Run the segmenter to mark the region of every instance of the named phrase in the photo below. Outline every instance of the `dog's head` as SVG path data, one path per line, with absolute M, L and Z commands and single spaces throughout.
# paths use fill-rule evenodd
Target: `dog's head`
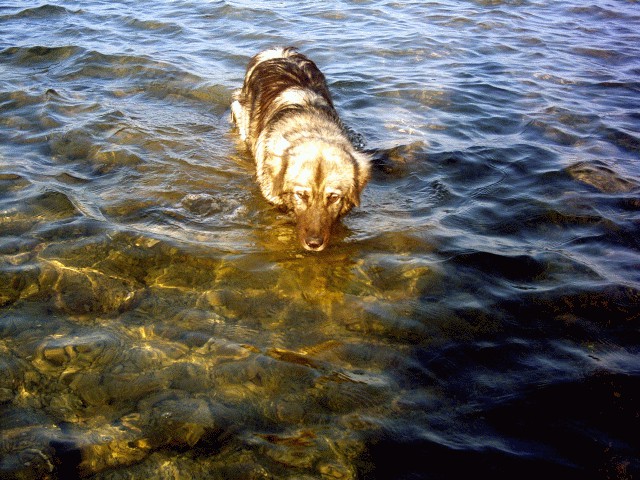
M 312 251 L 321 251 L 328 245 L 332 230 L 338 219 L 354 207 L 359 205 L 361 192 L 370 177 L 370 163 L 367 155 L 356 151 L 349 145 L 333 145 L 318 141 L 308 141 L 289 149 L 282 189 L 282 194 L 288 208 L 293 211 L 296 218 L 297 232 L 300 243 L 306 249 Z

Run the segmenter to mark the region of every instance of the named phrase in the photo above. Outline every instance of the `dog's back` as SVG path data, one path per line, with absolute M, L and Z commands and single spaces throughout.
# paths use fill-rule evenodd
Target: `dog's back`
M 295 108 L 304 109 L 315 108 L 327 115 L 335 122 L 340 122 L 327 87 L 325 78 L 314 62 L 291 47 L 270 49 L 260 53 L 252 58 L 248 65 L 242 89 L 234 93 L 235 107 L 232 113 L 241 135 L 255 154 L 255 143 L 269 123 L 274 121 L 277 115 Z

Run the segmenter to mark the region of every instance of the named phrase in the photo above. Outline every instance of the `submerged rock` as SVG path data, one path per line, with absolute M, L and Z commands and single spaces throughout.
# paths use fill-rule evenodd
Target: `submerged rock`
M 142 293 L 142 288 L 134 281 L 127 278 L 112 276 L 91 268 L 74 267 L 68 266 L 57 260 L 46 261 L 41 277 L 41 284 L 51 289 L 55 307 L 65 313 L 78 315 L 87 314 L 120 312 L 133 306 Z
M 567 171 L 574 179 L 587 184 L 605 193 L 626 193 L 631 191 L 640 187 L 636 181 L 624 178 L 612 168 L 601 162 L 579 162 L 568 167 Z

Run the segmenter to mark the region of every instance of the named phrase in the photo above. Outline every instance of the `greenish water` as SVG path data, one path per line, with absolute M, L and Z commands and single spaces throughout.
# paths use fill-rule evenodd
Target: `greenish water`
M 11 479 L 283 478 L 366 479 L 462 478 L 469 470 L 496 478 L 634 478 L 639 475 L 640 273 L 640 136 L 640 16 L 634 1 L 584 3 L 483 1 L 404 3 L 367 1 L 308 4 L 291 2 L 10 2 L 0 7 L 0 477 Z M 324 70 L 341 116 L 376 155 L 377 168 L 360 206 L 345 219 L 329 249 L 313 254 L 300 250 L 291 220 L 264 201 L 253 179 L 253 166 L 228 120 L 231 92 L 241 84 L 247 60 L 261 49 L 275 45 L 296 45 Z

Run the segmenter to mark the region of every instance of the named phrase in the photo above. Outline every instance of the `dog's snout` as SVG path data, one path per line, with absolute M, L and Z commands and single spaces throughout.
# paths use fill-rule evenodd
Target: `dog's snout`
M 304 239 L 304 247 L 310 250 L 319 251 L 323 249 L 325 245 L 324 237 L 320 236 L 309 236 Z

